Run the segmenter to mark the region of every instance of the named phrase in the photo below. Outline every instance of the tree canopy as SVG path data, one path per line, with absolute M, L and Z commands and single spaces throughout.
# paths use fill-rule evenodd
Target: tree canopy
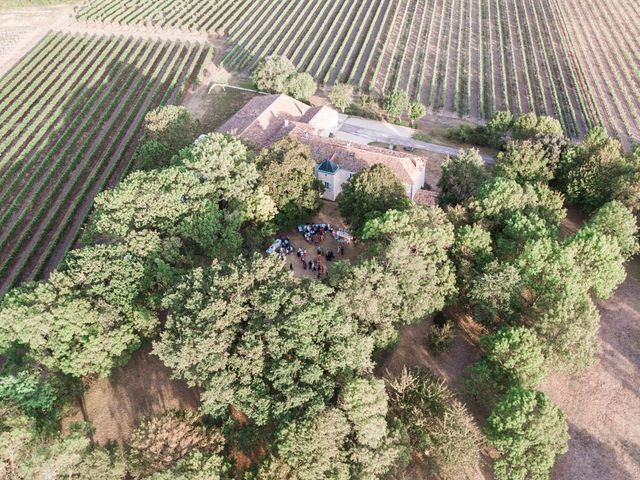
M 262 150 L 256 161 L 260 175 L 260 182 L 268 194 L 274 201 L 278 211 L 274 219 L 275 223 L 282 229 L 289 229 L 304 222 L 320 209 L 320 197 L 322 190 L 322 185 L 315 177 L 315 162 L 312 158 L 308 147 L 294 138 L 286 137 L 269 148 Z
M 481 186 L 485 183 L 489 176 L 483 160 L 478 150 L 474 149 L 461 151 L 457 156 L 447 157 L 442 166 L 442 175 L 438 183 L 439 192 L 438 201 L 441 206 L 456 205 L 465 203 L 470 199 L 477 196 Z
M 390 211 L 381 217 L 371 220 L 365 225 L 363 239 L 370 241 L 371 258 L 352 265 L 345 264 L 334 266 L 329 281 L 336 289 L 336 302 L 345 314 L 355 319 L 361 333 L 373 339 L 376 348 L 386 348 L 396 340 L 398 328 L 403 325 L 416 322 L 443 308 L 447 300 L 455 291 L 455 279 L 453 266 L 447 255 L 453 241 L 453 227 L 440 209 L 413 207 L 405 211 Z
M 316 93 L 317 85 L 312 76 L 306 72 L 296 72 L 291 75 L 288 81 L 287 91 L 289 95 L 299 100 L 303 100 L 305 101 L 309 99 Z
M 446 480 L 461 478 L 466 470 L 477 465 L 480 458 L 480 446 L 482 442 L 482 436 L 471 415 L 466 408 L 443 383 L 429 372 L 417 369 L 409 371 L 404 369 L 398 377 L 390 379 L 390 393 L 392 415 L 403 424 L 407 431 L 410 445 L 415 452 L 426 459 L 433 473 Z
M 389 210 L 405 210 L 411 205 L 404 186 L 392 170 L 384 164 L 376 164 L 353 175 L 347 183 L 343 185 L 343 189 L 338 198 L 338 204 L 340 212 L 358 235 L 367 221 L 383 214 Z
M 410 104 L 410 99 L 408 93 L 402 90 L 394 90 L 387 94 L 383 101 L 382 108 L 392 117 L 399 118 L 409 110 Z
M 144 132 L 146 139 L 157 142 L 169 148 L 172 152 L 176 152 L 194 141 L 199 129 L 199 125 L 193 118 L 188 110 L 184 106 L 166 105 L 157 108 L 146 114 L 144 122 Z
M 285 57 L 277 55 L 272 55 L 264 58 L 260 62 L 252 72 L 251 77 L 253 81 L 258 89 L 274 93 L 287 93 L 289 89 L 289 79 L 296 71 L 295 67 L 291 61 Z
M 251 78 L 259 90 L 275 93 L 283 93 L 288 94 L 297 99 L 302 100 L 307 100 L 316 92 L 317 88 L 316 82 L 310 74 L 305 72 L 298 72 L 293 64 L 288 58 L 278 55 L 270 55 L 261 60 L 251 74 Z
M 556 458 L 568 450 L 568 427 L 563 412 L 547 398 L 544 393 L 514 387 L 496 406 L 488 420 L 486 432 L 488 439 L 500 453 L 500 458 L 494 462 L 494 473 L 497 480 L 508 480 L 528 478 L 539 480 L 548 479 Z
M 243 242 L 241 227 L 248 223 L 265 223 L 271 220 L 277 211 L 273 201 L 259 184 L 259 173 L 245 146 L 235 138 L 218 134 L 210 134 L 205 138 L 180 152 L 179 163 L 174 166 L 153 172 L 135 172 L 130 175 L 114 189 L 102 193 L 96 197 L 90 232 L 94 236 L 100 235 L 118 239 L 124 239 L 136 233 L 152 232 L 165 242 L 171 242 L 179 248 L 186 245 L 198 247 L 199 252 L 209 257 L 230 257 L 239 253 Z
M 281 419 L 300 411 L 319 411 L 335 393 L 337 379 L 353 373 L 370 371 L 371 340 L 358 334 L 356 323 L 342 316 L 332 301 L 330 288 L 317 283 L 308 283 L 298 286 L 277 259 L 256 257 L 250 263 L 243 260 L 222 265 L 216 262 L 208 269 L 195 269 L 165 300 L 168 316 L 164 332 L 154 346 L 154 351 L 176 375 L 201 388 L 204 411 L 216 416 L 222 415 L 230 403 L 261 425 L 276 419 Z

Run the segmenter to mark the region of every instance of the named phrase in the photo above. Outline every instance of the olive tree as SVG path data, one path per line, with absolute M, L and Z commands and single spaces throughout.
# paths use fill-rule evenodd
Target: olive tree
M 354 89 L 352 85 L 348 84 L 344 84 L 338 83 L 333 86 L 330 90 L 328 96 L 333 105 L 343 112 L 353 103 L 353 99 Z

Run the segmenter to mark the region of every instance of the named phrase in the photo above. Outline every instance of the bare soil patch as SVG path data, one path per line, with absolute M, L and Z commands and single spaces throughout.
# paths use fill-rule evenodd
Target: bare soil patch
M 102 445 L 112 440 L 122 445 L 143 417 L 173 409 L 183 409 L 196 410 L 199 405 L 199 394 L 197 390 L 189 388 L 185 383 L 171 379 L 170 370 L 155 356 L 150 354 L 151 346 L 147 345 L 136 352 L 125 366 L 116 368 L 110 377 L 94 380 L 80 399 L 81 407 L 71 416 L 64 418 L 62 422 L 63 431 L 67 431 L 71 422 L 89 421 L 95 429 L 93 440 Z
M 0 10 L 0 77 L 4 74 L 43 37 L 49 30 L 60 28 L 72 21 L 71 16 L 74 8 L 68 5 L 54 6 L 56 7 Z
M 257 94 L 228 87 L 217 86 L 210 88 L 214 82 L 215 76 L 209 76 L 210 80 L 201 82 L 201 84 L 193 87 L 182 98 L 181 105 L 185 106 L 200 123 L 202 132 L 206 133 L 214 131 L 237 112 L 252 98 Z
M 321 258 L 321 262 L 329 275 L 333 265 L 338 261 L 343 260 L 355 261 L 362 253 L 364 249 L 364 244 L 359 242 L 354 243 L 350 245 L 340 244 L 344 246 L 344 254 L 338 254 L 338 243 L 331 234 L 325 234 L 322 242 L 314 243 L 310 243 L 305 240 L 304 236 L 295 229 L 293 229 L 278 236 L 282 238 L 286 237 L 290 239 L 294 248 L 293 252 L 285 257 L 285 263 L 292 267 L 295 276 L 302 278 L 318 278 L 317 273 L 311 270 L 303 268 L 301 259 L 298 258 L 296 254 L 298 247 L 308 251 L 308 255 L 305 258 L 307 262 L 316 258 L 318 246 L 322 249 L 323 254 L 330 250 L 334 251 L 335 259 L 330 262 L 325 259 L 324 254 Z M 339 215 L 337 203 L 323 200 L 323 204 L 320 212 L 311 219 L 309 223 L 316 224 L 330 224 L 334 229 L 347 227 L 344 219 Z

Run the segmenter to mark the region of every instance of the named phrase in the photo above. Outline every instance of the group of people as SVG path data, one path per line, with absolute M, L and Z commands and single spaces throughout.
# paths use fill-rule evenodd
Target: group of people
M 283 240 L 280 248 L 278 252 L 278 253 L 280 260 L 284 261 L 286 256 L 293 252 L 294 247 L 288 237 Z
M 304 235 L 305 239 L 308 243 L 321 243 L 323 240 L 326 233 L 332 232 L 331 224 L 307 224 L 305 225 L 300 225 L 297 230 Z
M 330 224 L 308 224 L 299 226 L 298 230 L 304 237 L 307 242 L 314 245 L 315 255 L 306 249 L 298 248 L 296 254 L 304 270 L 308 270 L 317 273 L 317 279 L 328 273 L 326 262 L 330 262 L 335 258 L 336 254 L 332 249 L 324 250 L 320 244 L 322 243 L 326 234 L 334 232 L 333 234 L 337 244 L 337 255 L 344 255 L 344 234 L 338 235 L 341 231 L 334 231 Z M 294 252 L 294 248 L 293 244 L 287 236 L 283 238 L 277 238 L 274 243 L 267 250 L 268 254 L 277 253 L 280 260 L 285 261 L 288 255 Z M 289 268 L 293 271 L 293 263 L 290 263 Z

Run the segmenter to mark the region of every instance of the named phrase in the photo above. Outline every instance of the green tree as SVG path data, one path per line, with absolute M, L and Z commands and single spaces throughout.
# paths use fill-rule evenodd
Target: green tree
M 599 315 L 588 293 L 590 282 L 584 278 L 572 252 L 552 238 L 529 242 L 525 247 L 515 263 L 519 271 L 527 292 L 527 310 L 523 312 L 524 319 L 531 324 L 542 344 L 548 364 L 557 370 L 579 371 L 591 365 L 598 350 L 597 334 L 599 327 Z
M 220 455 L 206 453 L 196 450 L 177 462 L 172 468 L 163 472 L 158 472 L 146 477 L 145 480 L 226 480 L 232 478 L 230 471 L 230 466 L 226 459 Z
M 394 90 L 387 95 L 384 100 L 382 106 L 385 112 L 390 116 L 396 118 L 400 118 L 408 111 L 410 104 L 409 94 L 405 91 L 399 90 Z
M 27 346 L 35 359 L 50 368 L 78 377 L 94 374 L 107 377 L 112 368 L 125 362 L 129 354 L 139 348 L 142 339 L 152 334 L 157 326 L 157 318 L 143 307 L 133 307 L 127 312 L 118 306 L 109 304 L 105 297 L 95 296 L 82 290 L 82 279 L 55 271 L 47 282 L 28 284 L 7 294 L 0 305 L 0 351 L 15 344 Z
M 172 152 L 176 152 L 194 141 L 199 129 L 199 125 L 192 117 L 189 111 L 184 106 L 166 105 L 157 108 L 146 114 L 144 122 L 144 131 L 146 139 L 158 142 L 168 147 Z
M 484 267 L 493 257 L 493 245 L 490 232 L 478 224 L 464 225 L 455 230 L 455 241 L 450 254 L 456 270 L 458 291 L 463 298 L 467 297 L 471 284 L 478 274 L 483 271 Z
M 524 327 L 513 327 L 499 329 L 495 335 L 481 337 L 481 345 L 485 353 L 481 360 L 470 369 L 471 381 L 478 396 L 489 403 L 497 397 L 502 395 L 512 388 L 516 387 L 526 389 L 536 388 L 542 381 L 545 375 L 545 360 L 542 347 L 534 332 Z
M 344 413 L 338 409 L 332 408 L 323 411 L 313 418 L 291 422 L 281 429 L 276 438 L 277 456 L 262 465 L 258 477 L 259 479 L 294 478 L 301 480 L 311 480 L 335 478 L 344 479 L 349 478 L 349 459 L 345 450 L 345 443 L 350 431 L 350 425 Z
M 346 447 L 351 466 L 351 478 L 386 478 L 388 473 L 404 463 L 407 456 L 398 431 L 387 421 L 388 401 L 384 381 L 371 378 L 355 378 L 345 385 L 338 399 L 338 406 L 344 412 L 351 427 L 351 431 Z
M 456 205 L 465 203 L 471 198 L 477 196 L 481 187 L 488 179 L 489 175 L 484 162 L 478 150 L 474 149 L 463 150 L 456 156 L 447 158 L 442 165 L 442 175 L 438 183 L 439 192 L 438 201 L 441 206 Z
M 628 167 L 627 171 L 617 178 L 614 187 L 614 198 L 622 203 L 632 211 L 636 213 L 640 211 L 640 165 L 637 165 Z
M 355 319 L 360 333 L 372 339 L 376 348 L 384 348 L 393 344 L 397 339 L 399 327 L 403 319 L 398 316 L 403 306 L 399 280 L 391 273 L 376 259 L 363 261 L 353 266 L 346 262 L 340 262 L 332 267 L 329 283 L 337 289 L 335 301 L 345 315 Z
M 575 255 L 576 262 L 582 274 L 582 281 L 587 282 L 596 297 L 600 299 L 609 299 L 614 291 L 626 279 L 626 272 L 624 268 L 624 259 L 616 239 L 602 233 L 590 227 L 584 227 L 568 240 L 568 246 Z
M 18 473 L 22 461 L 29 456 L 36 444 L 38 435 L 36 421 L 34 418 L 28 416 L 15 405 L 8 402 L 1 401 L 0 404 L 0 478 L 5 478 L 9 479 L 18 478 Z
M 408 112 L 408 116 L 414 123 L 422 118 L 426 115 L 427 111 L 425 105 L 418 101 L 409 103 Z
M 519 115 L 513 120 L 512 132 L 513 138 L 521 140 L 531 139 L 540 134 L 560 137 L 564 136 L 564 132 L 561 123 L 555 118 L 547 116 L 537 116 L 535 113 L 530 112 Z
M 259 90 L 275 93 L 287 93 L 289 90 L 289 79 L 295 72 L 295 67 L 289 59 L 283 56 L 275 55 L 264 57 L 253 71 L 251 75 L 251 79 Z
M 276 205 L 278 212 L 274 220 L 280 229 L 288 229 L 306 221 L 319 210 L 321 205 L 320 198 L 322 191 L 322 184 L 315 178 L 315 162 L 312 158 L 308 147 L 292 137 L 286 137 L 274 145 L 262 151 L 257 159 L 257 165 L 261 175 L 260 181 Z
M 404 426 L 408 434 L 410 447 L 428 462 L 432 475 L 445 479 L 454 479 L 461 478 L 466 470 L 477 465 L 480 459 L 481 434 L 472 417 L 465 407 L 446 386 L 442 381 L 437 379 L 429 372 L 416 369 L 408 372 L 405 368 L 398 377 L 389 380 L 391 412 Z
M 345 385 L 339 396 L 337 407 L 327 408 L 316 415 L 287 423 L 276 435 L 273 455 L 263 462 L 257 476 L 260 480 L 287 478 L 307 479 L 354 478 L 380 479 L 387 478 L 388 474 L 406 461 L 406 453 L 399 434 L 387 421 L 386 416 L 388 408 L 384 381 L 367 378 L 354 378 Z
M 3 374 L 0 378 L 0 402 L 9 402 L 17 405 L 26 413 L 31 416 L 46 415 L 52 411 L 57 400 L 56 392 L 51 384 L 43 379 L 35 372 L 23 370 L 16 373 Z
M 506 141 L 507 136 L 513 127 L 514 119 L 513 115 L 508 111 L 497 111 L 488 122 L 485 128 L 485 135 L 487 144 L 496 148 L 500 148 Z
M 516 181 L 521 184 L 528 183 L 548 183 L 553 177 L 553 172 L 556 166 L 551 164 L 547 151 L 542 144 L 536 143 L 529 141 L 508 142 L 504 151 L 497 154 L 495 176 L 508 178 Z
M 411 202 L 408 197 L 404 186 L 395 174 L 388 166 L 381 164 L 375 164 L 353 175 L 343 187 L 342 191 L 338 198 L 338 205 L 341 214 L 356 233 L 360 234 L 367 220 L 380 216 L 389 210 L 403 210 L 409 208 Z
M 20 461 L 15 478 L 22 479 L 40 479 L 63 480 L 71 478 L 79 480 L 89 480 L 97 478 L 108 480 L 119 480 L 123 478 L 126 472 L 125 463 L 117 450 L 109 450 L 99 447 L 92 446 L 89 435 L 90 431 L 87 425 L 77 424 L 72 426 L 71 433 L 63 437 L 56 436 L 40 442 L 32 448 L 24 458 Z
M 287 91 L 289 95 L 299 100 L 309 100 L 314 95 L 317 90 L 317 84 L 311 75 L 305 72 L 301 73 L 297 72 L 291 75 L 288 80 Z
M 541 392 L 514 388 L 496 405 L 488 420 L 487 437 L 500 453 L 500 457 L 493 465 L 496 480 L 520 480 L 526 478 L 534 480 L 545 480 L 549 478 L 551 470 L 557 458 L 566 452 L 569 437 L 567 423 L 563 412 Z
M 232 257 L 241 251 L 243 240 L 240 229 L 247 224 L 264 224 L 270 221 L 276 212 L 274 202 L 259 185 L 259 175 L 255 164 L 246 148 L 236 137 L 211 134 L 196 144 L 182 150 L 175 166 L 153 172 L 134 172 L 115 188 L 104 192 L 96 197 L 91 229 L 92 237 L 103 236 L 119 239 L 124 239 L 147 232 L 157 235 L 162 242 L 176 245 L 180 254 L 171 260 L 175 263 L 191 257 Z
M 605 204 L 599 209 L 587 223 L 588 227 L 603 234 L 615 239 L 625 260 L 629 260 L 633 256 L 640 252 L 640 245 L 638 242 L 638 228 L 636 218 L 634 214 L 620 202 L 616 201 L 612 201 Z
M 133 164 L 135 169 L 144 170 L 151 170 L 160 168 L 164 168 L 170 165 L 172 157 L 176 152 L 166 145 L 156 140 L 148 140 L 140 143 L 136 149 L 133 158 Z
M 496 260 L 487 265 L 479 275 L 471 282 L 468 298 L 475 319 L 485 325 L 492 326 L 503 324 L 514 324 L 519 320 L 523 309 L 521 297 L 523 286 L 522 276 L 515 266 Z
M 333 86 L 329 91 L 328 96 L 333 105 L 337 108 L 343 113 L 353 102 L 354 89 L 352 85 L 339 83 Z
M 202 389 L 202 410 L 215 416 L 225 415 L 229 403 L 244 412 L 260 426 L 278 419 L 289 418 L 299 412 L 318 412 L 335 394 L 338 380 L 353 372 L 364 372 L 370 369 L 371 340 L 358 334 L 356 323 L 342 316 L 333 301 L 331 289 L 316 282 L 299 285 L 276 258 L 255 257 L 251 263 L 243 261 L 224 264 L 214 262 L 211 268 L 193 270 L 164 301 L 168 314 L 165 330 L 154 346 L 154 351 L 175 375 Z
M 594 210 L 613 199 L 615 194 L 617 185 L 627 166 L 627 161 L 623 154 L 621 143 L 617 140 L 609 138 L 605 130 L 601 128 L 596 128 L 587 133 L 582 143 L 567 149 L 560 162 L 560 169 L 563 181 L 561 187 L 565 193 L 569 202 L 583 204 L 588 210 Z
M 497 177 L 482 185 L 475 201 L 470 204 L 473 220 L 482 222 L 485 227 L 492 231 L 499 231 L 510 217 L 518 212 L 526 214 L 536 214 L 551 226 L 556 225 L 565 217 L 566 212 L 563 206 L 563 196 L 544 185 L 533 185 L 529 184 L 521 185 L 517 181 L 501 177 Z
M 405 324 L 419 321 L 428 315 L 443 308 L 447 299 L 455 293 L 455 275 L 453 265 L 448 257 L 448 252 L 454 241 L 453 226 L 441 209 L 415 206 L 405 211 L 391 210 L 382 216 L 369 221 L 365 226 L 362 238 L 372 242 L 370 251 L 388 274 L 395 276 L 399 295 L 399 307 L 395 317 Z

